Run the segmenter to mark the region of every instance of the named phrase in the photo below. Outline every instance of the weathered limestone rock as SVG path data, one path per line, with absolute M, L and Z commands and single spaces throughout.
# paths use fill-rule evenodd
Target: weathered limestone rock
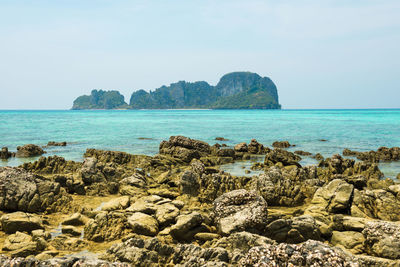
M 172 156 L 180 159 L 188 163 L 194 158 L 198 159 L 203 156 L 209 155 L 211 153 L 211 149 L 210 145 L 202 141 L 192 139 L 182 136 L 171 136 L 169 141 L 164 141 L 160 143 L 159 152 L 161 154 L 171 155 Z
M 161 227 L 165 227 L 175 222 L 175 218 L 179 215 L 179 209 L 175 206 L 174 205 L 169 203 L 166 203 L 158 206 L 156 211 L 155 216 L 158 222 Z
M 367 254 L 380 257 L 391 259 L 400 259 L 400 224 L 396 223 L 387 222 L 381 221 L 376 221 L 367 223 L 365 228 L 362 233 L 365 238 L 365 249 Z
M 128 196 L 123 196 L 111 200 L 107 202 L 102 206 L 102 210 L 105 211 L 123 210 L 129 207 L 130 201 L 130 197 Z
M 158 232 L 158 223 L 156 219 L 155 220 L 152 216 L 142 213 L 138 212 L 134 212 L 129 218 L 128 216 L 128 223 L 133 232 L 138 234 L 150 236 L 155 236 Z
M 248 148 L 246 143 L 240 143 L 234 146 L 234 150 L 237 152 L 248 152 Z
M 88 219 L 86 217 L 79 213 L 74 213 L 68 218 L 63 221 L 62 220 L 62 225 L 67 225 L 78 226 L 85 225 Z
M 269 152 L 270 150 L 269 148 L 265 147 L 261 144 L 255 139 L 252 139 L 247 148 L 248 148 L 248 153 L 253 154 L 265 154 Z
M 10 251 L 11 255 L 15 257 L 26 257 L 30 255 L 34 255 L 44 250 L 46 246 L 46 242 L 43 240 L 39 240 L 35 241 L 30 235 L 20 232 L 16 232 L 15 234 L 8 236 L 4 243 L 3 251 Z
M 37 229 L 44 229 L 42 219 L 38 215 L 21 212 L 13 212 L 15 213 L 4 214 L 0 219 L 2 227 L 2 229 L 5 233 L 10 234 L 20 231 L 30 232 Z
M 47 146 L 66 146 L 67 144 L 67 142 L 65 141 L 61 142 L 49 141 L 47 144 Z
M 332 248 L 318 241 L 310 240 L 298 245 L 293 245 L 282 243 L 277 245 L 269 245 L 253 247 L 240 262 L 240 266 L 305 266 L 309 267 L 338 266 L 343 266 L 347 267 L 360 266 L 352 256 L 348 255 L 339 248 Z
M 86 224 L 84 228 L 84 237 L 89 240 L 97 242 L 116 240 L 129 233 L 130 231 L 127 226 L 127 219 L 125 213 L 115 212 L 101 212 L 96 215 L 94 219 L 90 219 Z
M 23 158 L 28 157 L 32 157 L 39 156 L 45 153 L 46 153 L 42 148 L 36 145 L 32 144 L 28 144 L 26 145 L 17 147 L 16 157 L 20 157 Z
M 364 252 L 364 243 L 365 239 L 362 233 L 351 231 L 347 231 L 341 232 L 337 231 L 333 231 L 331 239 L 331 244 L 337 246 L 344 248 L 348 250 L 354 254 L 359 254 Z
M 11 157 L 14 157 L 15 155 L 15 153 L 13 152 L 9 152 L 7 147 L 2 147 L 2 149 L 0 151 L 0 159 L 6 160 Z
M 272 145 L 273 147 L 278 148 L 288 148 L 292 146 L 293 146 L 295 145 L 291 145 L 288 141 L 275 141 Z
M 239 189 L 224 194 L 215 200 L 213 210 L 215 214 L 215 221 L 218 231 L 223 235 L 227 235 L 233 233 L 233 232 L 246 231 L 258 233 L 263 232 L 266 225 L 268 211 L 267 210 L 267 202 L 253 191 L 248 191 L 244 189 Z
M 298 163 L 301 159 L 300 157 L 293 153 L 279 148 L 275 148 L 277 149 L 271 150 L 268 154 L 267 153 L 265 158 L 264 163 L 267 166 L 272 166 L 278 163 L 284 164 L 282 165 L 284 166 L 295 165 L 299 167 L 301 167 L 299 163 Z
M 197 212 L 192 213 L 178 216 L 176 220 L 176 224 L 172 225 L 170 230 L 170 234 L 173 238 L 177 240 L 190 241 L 194 236 L 196 234 L 204 230 L 204 227 L 200 227 L 203 221 L 203 218 L 201 214 Z
M 72 226 L 62 226 L 62 228 L 61 229 L 63 234 L 74 236 L 81 236 L 82 232 L 77 229 L 76 227 Z
M 62 210 L 68 207 L 69 202 L 71 198 L 65 194 L 64 189 L 61 189 L 59 184 L 54 182 L 48 181 L 41 177 L 27 172 L 23 168 L 2 167 L 0 170 L 0 210 L 7 211 L 23 211 L 32 212 Z
M 320 231 L 318 226 L 314 218 L 307 215 L 296 217 L 289 219 L 279 219 L 272 222 L 267 226 L 266 231 L 266 236 L 281 243 L 283 242 L 288 243 L 298 243 L 303 242 L 310 239 L 317 240 L 322 240 Z

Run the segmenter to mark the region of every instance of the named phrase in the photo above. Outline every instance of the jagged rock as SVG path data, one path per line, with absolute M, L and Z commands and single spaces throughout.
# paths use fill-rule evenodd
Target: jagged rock
M 1 151 L 0 152 L 0 159 L 6 160 L 7 159 L 11 157 L 15 157 L 15 153 L 13 152 L 9 152 L 7 147 L 2 147 Z
M 70 161 L 65 160 L 65 158 L 54 155 L 55 156 L 44 157 L 40 157 L 37 161 L 30 163 L 25 163 L 21 166 L 26 170 L 38 174 L 65 174 L 74 173 L 78 171 L 81 167 L 82 163 L 78 162 Z
M 320 161 L 324 160 L 324 157 L 319 153 L 318 153 L 313 156 L 312 157 L 317 160 Z
M 216 137 L 215 140 L 222 141 L 228 141 L 230 140 L 223 137 Z
M 179 214 L 179 209 L 175 206 L 174 205 L 169 203 L 166 203 L 158 206 L 156 211 L 155 216 L 160 226 L 165 227 L 171 224 L 175 221 L 175 219 Z
M 42 148 L 36 145 L 32 144 L 28 144 L 26 145 L 17 147 L 16 157 L 20 157 L 23 158 L 28 157 L 32 157 L 39 156 L 45 153 L 46 153 Z
M 27 172 L 22 168 L 2 167 L 0 170 L 0 195 L 2 196 L 0 199 L 0 209 L 6 211 L 24 211 L 31 212 L 63 210 L 68 207 L 71 197 L 66 194 L 64 189 L 61 189 L 60 185 L 57 183 L 45 180 L 41 177 Z
M 49 141 L 47 144 L 47 146 L 66 146 L 67 144 L 67 142 L 65 141 L 61 142 Z
M 193 195 L 191 196 L 196 196 L 199 194 L 200 186 L 200 175 L 196 173 L 191 170 L 186 170 L 181 176 L 179 183 L 180 191 L 184 194 Z
M 127 226 L 127 219 L 125 214 L 120 212 L 101 212 L 96 215 L 94 219 L 90 219 L 86 224 L 84 228 L 84 237 L 89 240 L 97 242 L 108 241 L 115 240 L 120 238 L 130 232 Z
M 129 207 L 130 201 L 130 197 L 128 196 L 123 196 L 111 200 L 103 204 L 101 210 L 106 211 L 123 210 Z
M 80 238 L 68 236 L 66 235 L 59 235 L 53 239 L 48 243 L 52 246 L 58 250 L 65 251 L 82 251 L 85 247 L 89 246 L 87 241 Z
M 277 164 L 275 163 L 280 163 L 284 165 L 282 166 L 295 165 L 301 167 L 299 163 L 298 163 L 301 159 L 300 157 L 291 152 L 278 148 L 275 149 L 270 151 L 266 156 L 264 162 L 265 165 L 270 166 Z
M 364 243 L 365 239 L 362 233 L 351 231 L 347 231 L 341 232 L 337 231 L 333 231 L 332 236 L 330 241 L 332 245 L 338 246 L 344 248 L 348 250 L 354 254 L 359 254 L 363 252 L 364 250 Z
M 273 147 L 278 148 L 288 148 L 292 146 L 293 146 L 295 145 L 291 145 L 288 141 L 275 141 L 272 145 Z
M 224 148 L 226 149 L 219 149 L 216 154 L 219 157 L 228 157 L 235 158 L 235 152 L 234 150 L 229 148 Z
M 87 223 L 87 218 L 85 218 L 82 214 L 78 213 L 75 213 L 61 222 L 62 225 L 67 225 L 78 226 L 85 225 L 86 221 Z
M 128 223 L 134 233 L 141 234 L 141 235 L 154 236 L 158 233 L 158 223 L 156 219 L 155 220 L 152 216 L 142 213 L 138 212 L 134 212 L 128 219 Z
M 288 219 L 279 219 L 272 222 L 268 225 L 265 231 L 268 237 L 281 243 L 283 242 L 288 243 L 298 243 L 303 242 L 310 239 L 317 240 L 322 240 L 320 231 L 318 226 L 314 218 L 310 216 L 305 215 L 301 216 Z
M 44 250 L 46 246 L 46 242 L 43 240 L 34 240 L 30 235 L 17 231 L 16 233 L 8 236 L 4 242 L 3 251 L 10 251 L 10 254 L 15 257 L 26 257 L 30 255 L 34 255 Z
M 22 267 L 29 266 L 52 267 L 66 267 L 64 266 L 79 267 L 130 267 L 133 265 L 126 263 L 115 262 L 113 263 L 102 260 L 88 258 L 86 257 L 72 257 L 74 256 L 66 257 L 60 257 L 48 259 L 41 259 L 30 257 L 25 258 L 21 257 L 15 257 L 11 258 L 4 255 L 0 255 L 0 266 L 5 266 Z M 46 258 L 53 257 L 55 253 L 49 252 Z M 45 254 L 46 252 L 41 253 Z M 35 256 L 38 257 L 39 255 Z
M 266 200 L 269 205 L 277 205 L 290 206 L 303 204 L 306 199 L 311 199 L 318 188 L 324 184 L 318 179 L 316 167 L 311 166 L 302 168 L 280 169 L 274 166 L 268 169 L 265 173 L 258 176 L 253 180 L 253 188 L 260 193 L 262 197 Z
M 4 214 L 0 219 L 2 227 L 2 229 L 5 233 L 10 234 L 14 233 L 18 231 L 23 231 L 30 232 L 37 229 L 44 229 L 42 219 L 38 215 L 21 212 L 13 212 L 15 213 Z
M 61 229 L 63 234 L 65 234 L 73 236 L 81 236 L 82 232 L 77 229 L 76 227 L 72 226 L 63 226 Z
M 270 150 L 269 148 L 265 147 L 261 144 L 255 139 L 252 139 L 247 148 L 248 148 L 248 153 L 253 154 L 265 154 L 269 152 Z
M 356 151 L 352 151 L 348 149 L 343 150 L 343 155 L 351 156 L 355 156 L 360 160 L 374 163 L 378 163 L 384 161 L 399 161 L 400 159 L 400 148 L 398 147 L 389 148 L 385 147 L 379 147 L 377 151 L 361 152 Z
M 240 266 L 306 266 L 310 267 L 337 266 L 343 266 L 347 267 L 360 266 L 352 256 L 348 255 L 338 248 L 332 248 L 318 241 L 310 240 L 298 245 L 287 244 L 283 243 L 278 245 L 269 245 L 253 247 L 240 262 Z
M 312 156 L 312 153 L 306 151 L 298 150 L 293 152 L 296 154 L 302 156 Z
M 105 182 L 106 180 L 105 176 L 104 175 L 97 167 L 98 160 L 95 158 L 85 158 L 84 162 L 81 169 L 82 180 L 83 180 L 85 184 L 91 184 L 97 182 Z
M 192 213 L 178 216 L 176 220 L 176 224 L 172 225 L 170 230 L 170 234 L 174 239 L 179 240 L 190 241 L 196 233 L 201 232 L 201 230 L 205 227 L 200 227 L 203 221 L 203 218 L 201 214 L 197 212 Z
M 350 214 L 351 201 L 353 194 L 354 186 L 344 181 L 339 179 L 335 179 L 326 185 L 316 191 L 312 200 L 310 204 L 305 211 L 305 215 L 310 215 L 326 223 L 328 218 L 327 215 L 331 213 L 335 213 Z
M 353 216 L 374 218 L 391 221 L 400 221 L 400 201 L 392 192 L 385 190 L 381 189 L 373 190 L 358 190 L 354 190 L 354 195 L 351 208 L 351 213 Z
M 226 235 L 240 231 L 246 231 L 258 233 L 263 231 L 266 225 L 268 211 L 267 210 L 267 202 L 260 196 L 253 191 L 248 191 L 244 189 L 239 189 L 224 194 L 216 199 L 213 204 L 213 210 L 215 214 L 215 222 L 219 233 Z
M 400 259 L 400 224 L 396 223 L 387 222 L 381 221 L 376 221 L 367 223 L 365 228 L 362 233 L 365 238 L 365 243 L 364 243 L 366 251 L 369 255 L 377 256 L 390 259 Z
M 246 143 L 240 143 L 234 146 L 234 150 L 237 152 L 248 152 L 248 147 Z
M 194 158 L 198 159 L 203 156 L 209 155 L 211 153 L 211 149 L 210 145 L 202 141 L 192 139 L 182 136 L 171 136 L 169 141 L 164 141 L 160 143 L 159 152 L 161 154 L 171 155 L 172 156 L 180 159 L 186 162 L 190 162 Z

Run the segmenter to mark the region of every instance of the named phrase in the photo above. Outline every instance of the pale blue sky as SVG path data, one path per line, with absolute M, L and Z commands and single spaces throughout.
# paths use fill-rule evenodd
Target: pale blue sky
M 53 0 L 20 1 L 16 0 L 0 0 L 0 109 L 69 109 L 76 96 L 89 93 L 93 89 L 115 89 L 124 94 L 127 103 L 132 92 L 139 89 L 152 89 L 181 80 L 191 81 L 204 80 L 214 85 L 223 74 L 234 71 L 252 71 L 271 78 L 277 85 L 281 103 L 284 108 L 400 108 L 400 0 L 342 0 L 333 1 L 325 0 L 269 1 L 247 0 L 183 1 Z

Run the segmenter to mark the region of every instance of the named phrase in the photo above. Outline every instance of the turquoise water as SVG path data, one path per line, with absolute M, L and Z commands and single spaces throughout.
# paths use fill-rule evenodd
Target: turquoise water
M 348 148 L 361 151 L 374 150 L 381 146 L 400 146 L 400 110 L 394 110 L 118 110 L 74 111 L 70 110 L 60 111 L 0 111 L 0 146 L 7 146 L 11 151 L 15 151 L 17 146 L 29 143 L 44 145 L 49 141 L 66 141 L 70 144 L 66 147 L 54 147 L 46 149 L 49 155 L 56 154 L 72 160 L 82 160 L 82 155 L 87 148 L 95 148 L 124 151 L 132 153 L 153 155 L 157 153 L 159 143 L 173 135 L 182 135 L 202 140 L 213 144 L 215 137 L 221 136 L 230 140 L 226 144 L 231 145 L 241 142 L 248 142 L 253 138 L 266 145 L 270 145 L 277 140 L 287 140 L 296 145 L 295 149 L 304 150 L 314 153 L 319 152 L 325 156 L 341 153 L 344 148 Z M 400 171 L 400 163 L 381 164 L 381 166 L 388 177 L 395 177 Z M 13 159 L 8 161 L 0 161 L 0 165 L 19 165 L 25 160 Z M 305 159 L 304 164 L 312 163 L 312 160 Z M 140 140 L 139 137 L 150 138 L 150 140 Z M 321 142 L 320 139 L 326 139 L 328 142 Z M 30 161 L 35 159 L 25 159 Z

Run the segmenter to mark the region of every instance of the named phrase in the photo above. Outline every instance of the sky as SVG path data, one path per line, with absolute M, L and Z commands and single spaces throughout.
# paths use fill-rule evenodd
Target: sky
M 90 93 L 91 89 L 119 90 L 128 102 L 132 92 L 141 89 L 150 90 L 182 80 L 193 81 L 205 80 L 214 86 L 222 75 L 235 71 L 251 71 L 271 78 L 277 86 L 280 102 L 283 108 L 400 108 L 400 0 L 295 0 L 263 0 L 201 0 L 156 0 L 152 1 L 95 0 L 0 0 L 0 109 L 69 109 L 77 96 Z

